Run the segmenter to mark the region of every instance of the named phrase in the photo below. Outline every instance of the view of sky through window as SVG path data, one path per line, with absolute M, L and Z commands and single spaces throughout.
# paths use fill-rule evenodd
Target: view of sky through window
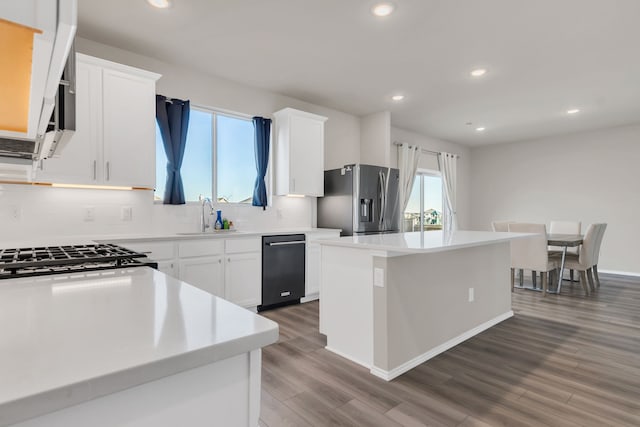
M 217 196 L 219 201 L 234 203 L 250 203 L 252 198 L 255 179 L 257 173 L 254 150 L 254 127 L 251 121 L 236 118 L 223 115 L 217 115 Z
M 253 125 L 251 121 L 192 108 L 190 112 L 190 118 L 185 152 L 181 171 L 186 201 L 197 201 L 202 193 L 205 197 L 215 198 L 222 203 L 250 203 L 256 174 Z M 155 200 L 163 200 L 167 173 L 166 168 L 167 161 L 163 143 L 157 124 L 156 126 L 156 183 Z M 216 173 L 217 195 L 213 195 L 213 172 Z M 216 165 L 212 170 L 214 145 L 216 149 Z M 213 133 L 214 120 L 217 120 L 215 142 Z

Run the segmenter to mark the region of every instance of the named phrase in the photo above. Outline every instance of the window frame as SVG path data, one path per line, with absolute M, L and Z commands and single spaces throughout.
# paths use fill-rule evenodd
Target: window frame
M 212 135 L 211 139 L 212 155 L 212 162 L 211 166 L 212 176 L 212 203 L 219 206 L 248 207 L 253 207 L 251 203 L 241 203 L 237 202 L 219 203 L 217 199 L 218 195 L 217 160 L 218 160 L 217 149 L 217 122 L 216 117 L 219 115 L 252 122 L 253 116 L 247 114 L 230 111 L 218 108 L 213 108 L 195 104 L 191 104 L 190 109 L 211 114 L 211 123 Z M 265 178 L 265 184 L 267 189 L 268 201 L 267 208 L 271 207 L 273 194 L 272 187 L 272 171 L 273 149 L 273 126 L 270 135 L 269 159 Z M 184 205 L 191 206 L 200 205 L 201 201 L 191 201 L 187 200 Z M 154 204 L 164 204 L 162 200 L 154 200 Z

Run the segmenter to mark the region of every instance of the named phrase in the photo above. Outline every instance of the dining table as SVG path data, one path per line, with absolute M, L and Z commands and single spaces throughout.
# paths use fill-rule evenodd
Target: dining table
M 553 246 L 562 247 L 562 253 L 560 269 L 556 291 L 548 291 L 551 293 L 559 294 L 561 290 L 567 249 L 570 247 L 577 247 L 583 244 L 584 235 L 578 234 L 547 234 L 548 245 Z

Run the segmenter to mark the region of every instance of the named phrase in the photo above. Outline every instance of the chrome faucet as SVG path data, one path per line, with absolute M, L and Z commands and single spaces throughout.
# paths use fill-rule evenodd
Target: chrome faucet
M 200 220 L 201 228 L 201 232 L 205 232 L 207 228 L 210 228 L 209 221 L 207 220 L 208 216 L 213 215 L 214 210 L 211 199 L 207 197 L 200 195 L 199 199 L 201 202 L 201 216 Z M 205 215 L 205 205 L 209 205 L 210 210 L 208 215 Z

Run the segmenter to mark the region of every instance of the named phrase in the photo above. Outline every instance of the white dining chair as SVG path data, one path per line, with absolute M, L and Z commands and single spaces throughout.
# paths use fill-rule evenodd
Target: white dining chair
M 594 259 L 598 238 L 601 228 L 601 224 L 590 224 L 587 229 L 584 235 L 583 243 L 578 255 L 574 254 L 567 254 L 565 261 L 565 268 L 576 270 L 580 273 L 580 282 L 586 295 L 595 290 L 592 266 L 594 265 Z M 556 254 L 552 255 L 552 259 L 560 260 L 561 255 Z
M 600 281 L 597 269 L 599 258 L 600 250 L 605 230 L 606 232 L 607 224 L 605 223 L 599 223 L 599 230 L 597 240 L 594 248 L 593 263 L 592 271 L 594 276 L 596 286 L 600 288 Z
M 551 234 L 568 234 L 577 235 L 581 234 L 581 221 L 550 221 L 549 232 Z M 553 246 L 549 246 L 548 248 L 550 255 L 561 254 L 563 250 L 563 247 Z M 571 247 L 567 249 L 567 254 L 573 254 L 577 256 L 579 252 L 579 247 Z M 574 283 L 574 271 L 570 269 L 570 281 Z
M 509 232 L 529 233 L 533 233 L 537 235 L 527 238 L 516 239 L 511 241 L 511 278 L 512 292 L 515 286 L 515 270 L 529 270 L 533 272 L 542 272 L 542 285 L 543 295 L 547 295 L 549 279 L 549 273 L 557 269 L 559 265 L 557 260 L 549 257 L 547 246 L 547 237 L 546 226 L 543 224 L 519 223 L 512 223 L 508 225 Z M 521 285 L 522 283 L 522 274 L 521 276 Z
M 514 223 L 513 221 L 494 221 L 490 224 L 492 225 L 492 230 L 495 232 L 508 232 L 508 225 Z
M 597 271 L 597 266 L 602 239 L 607 226 L 607 223 L 596 223 L 589 225 L 585 233 L 582 247 L 578 255 L 574 254 L 567 254 L 565 261 L 565 267 L 580 271 L 580 282 L 587 295 L 590 291 L 594 291 L 596 286 L 600 287 L 599 278 Z M 559 259 L 559 255 L 553 255 L 553 257 Z

